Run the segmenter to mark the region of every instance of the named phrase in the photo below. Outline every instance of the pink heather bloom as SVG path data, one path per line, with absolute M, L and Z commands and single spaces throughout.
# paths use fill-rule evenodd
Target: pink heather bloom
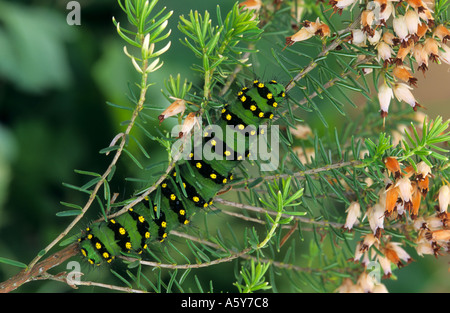
M 420 107 L 420 106 L 416 101 L 415 97 L 413 95 L 410 90 L 413 89 L 407 85 L 403 83 L 397 83 L 393 86 L 393 90 L 394 94 L 398 101 L 403 101 L 407 103 L 416 111 L 418 106 Z

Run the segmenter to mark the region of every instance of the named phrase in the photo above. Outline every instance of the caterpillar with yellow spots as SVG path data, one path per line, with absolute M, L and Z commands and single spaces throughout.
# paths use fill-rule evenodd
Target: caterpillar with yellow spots
M 244 87 L 237 94 L 237 101 L 229 105 L 224 105 L 215 125 L 208 125 L 203 128 L 200 142 L 194 142 L 193 147 L 185 161 L 179 161 L 176 167 L 159 186 L 161 193 L 155 192 L 139 204 L 113 219 L 105 220 L 91 224 L 78 239 L 80 252 L 91 264 L 99 265 L 105 262 L 110 263 L 118 256 L 125 253 L 134 253 L 141 254 L 152 240 L 164 241 L 170 231 L 181 224 L 189 224 L 188 214 L 192 216 L 198 209 L 205 208 L 211 205 L 216 194 L 222 189 L 233 179 L 233 169 L 237 167 L 239 163 L 249 157 L 251 149 L 251 137 L 255 138 L 265 130 L 259 127 L 265 124 L 274 117 L 275 110 L 285 97 L 285 87 L 273 80 L 266 84 L 255 79 L 251 88 Z M 232 137 L 225 140 L 223 134 L 230 128 L 235 130 Z M 209 152 L 198 156 L 196 151 Z

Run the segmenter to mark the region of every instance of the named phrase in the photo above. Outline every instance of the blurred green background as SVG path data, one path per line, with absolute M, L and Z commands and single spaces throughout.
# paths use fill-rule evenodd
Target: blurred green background
M 63 182 L 80 186 L 86 182 L 85 178 L 75 173 L 74 169 L 102 172 L 108 165 L 110 159 L 99 153 L 122 128 L 119 123 L 129 118 L 123 112 L 107 106 L 106 101 L 120 104 L 127 103 L 128 83 L 136 81 L 137 76 L 128 59 L 123 53 L 123 42 L 118 36 L 111 19 L 114 15 L 118 21 L 126 21 L 115 0 L 78 1 L 81 6 L 81 26 L 69 26 L 66 21 L 68 1 L 0 1 L 0 256 L 27 263 L 65 228 L 70 219 L 56 217 L 56 213 L 64 208 L 59 201 L 83 204 L 87 196 L 62 186 Z M 174 12 L 170 22 L 172 47 L 162 58 L 165 63 L 163 68 L 152 74 L 150 79 L 157 84 L 149 89 L 148 102 L 164 107 L 169 104 L 161 94 L 162 82 L 171 75 L 181 74 L 182 79 L 187 78 L 197 84 L 199 78 L 189 69 L 196 60 L 180 43 L 178 38 L 183 37 L 176 27 L 178 16 L 196 9 L 200 11 L 209 10 L 213 17 L 218 3 L 225 13 L 233 4 L 234 0 L 200 1 L 160 0 L 159 7 L 163 5 Z M 390 291 L 415 292 L 450 291 L 448 280 L 448 259 L 437 262 L 430 257 L 424 262 L 411 264 L 396 273 L 400 280 L 386 282 Z M 427 108 L 426 113 L 433 117 L 438 113 L 449 119 L 450 79 L 450 65 L 432 66 L 425 79 L 419 76 L 419 88 L 415 95 Z M 58 291 L 67 289 L 58 282 L 28 284 L 18 291 Z M 136 187 L 121 179 L 111 192 L 130 195 Z M 118 168 L 117 177 L 131 176 L 136 167 L 121 161 Z M 17 273 L 16 268 L 0 263 L 0 282 Z M 283 71 L 274 69 L 272 65 L 258 64 L 265 74 L 281 75 Z M 277 43 L 284 44 L 281 36 Z

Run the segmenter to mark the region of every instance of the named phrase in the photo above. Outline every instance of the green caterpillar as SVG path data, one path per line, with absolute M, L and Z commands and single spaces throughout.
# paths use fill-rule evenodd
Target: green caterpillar
M 164 241 L 171 229 L 183 224 L 188 224 L 187 211 L 191 214 L 195 213 L 195 208 L 206 208 L 212 204 L 214 196 L 228 183 L 233 179 L 232 171 L 245 157 L 249 157 L 250 144 L 246 139 L 263 133 L 258 127 L 274 117 L 274 111 L 285 97 L 285 87 L 273 80 L 266 84 L 255 79 L 251 88 L 244 87 L 237 94 L 238 101 L 230 105 L 225 105 L 217 122 L 216 132 L 221 129 L 224 134 L 226 129 L 232 127 L 236 130 L 235 139 L 230 141 L 216 136 L 208 140 L 213 129 L 209 126 L 204 127 L 202 136 L 203 140 L 193 147 L 203 146 L 210 147 L 213 158 L 205 158 L 195 159 L 195 152 L 190 152 L 188 160 L 179 163 L 177 170 L 173 170 L 160 185 L 162 197 L 159 202 L 159 208 L 148 198 L 116 218 L 91 224 L 82 234 L 78 240 L 80 252 L 91 264 L 99 265 L 104 262 L 111 263 L 115 258 L 123 253 L 134 253 L 141 254 L 152 240 Z

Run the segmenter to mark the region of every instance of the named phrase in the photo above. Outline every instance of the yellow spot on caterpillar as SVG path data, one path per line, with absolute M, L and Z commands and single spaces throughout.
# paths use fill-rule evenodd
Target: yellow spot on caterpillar
M 97 242 L 95 245 L 96 250 L 97 249 L 101 249 L 102 248 L 101 244 Z
M 205 132 L 203 136 L 204 137 L 210 136 L 209 135 L 209 133 L 207 132 Z M 190 157 L 193 157 L 193 152 L 192 154 L 191 152 L 192 156 Z
M 226 156 L 230 156 L 231 154 L 231 152 L 227 150 L 224 152 L 225 157 Z
M 208 203 L 206 203 L 203 205 L 205 209 L 206 208 L 208 207 Z
M 251 111 L 255 111 L 256 110 L 256 106 L 255 105 L 251 105 L 250 108 Z
M 89 226 L 88 228 L 87 226 L 86 231 L 88 231 L 89 233 L 90 229 Z
M 196 165 L 197 168 L 201 169 L 202 168 L 202 164 L 199 162 L 197 162 Z
M 226 111 L 226 109 L 224 107 L 221 112 L 221 113 L 225 113 Z
M 174 171 L 173 176 L 176 177 L 176 172 L 175 173 Z
M 88 262 L 93 265 L 94 263 L 94 262 L 92 259 L 88 259 Z
M 256 134 L 256 131 L 252 130 L 250 133 L 252 136 Z
M 212 199 L 209 203 L 209 205 L 212 205 L 213 203 Z
M 263 88 L 264 86 L 264 84 L 263 83 L 259 83 L 258 86 L 258 88 Z
M 176 196 L 173 194 L 171 194 L 170 197 L 170 199 L 174 201 L 175 199 L 176 201 Z
M 238 127 L 241 131 L 242 130 L 245 128 L 244 125 L 240 124 L 239 123 Z
M 274 115 L 275 114 L 270 114 L 269 118 L 272 119 L 273 119 Z
M 214 146 L 218 143 L 214 140 L 212 140 L 211 143 L 212 146 Z
M 113 219 L 111 219 L 110 222 L 114 224 L 117 222 Z
M 143 249 L 145 249 L 149 246 L 147 244 L 144 244 Z M 139 252 L 142 253 L 142 250 Z
M 106 259 L 110 258 L 109 257 L 109 253 L 105 252 L 101 255 Z
M 126 242 L 125 247 L 126 248 L 129 250 L 131 249 L 131 243 L 130 242 Z
M 86 250 L 82 248 L 81 251 L 82 254 L 85 258 L 87 255 L 87 254 Z
M 271 83 L 276 84 L 277 82 L 275 80 L 271 80 Z
M 258 80 L 254 80 L 253 82 L 254 84 L 258 84 L 260 82 Z
M 190 156 L 191 159 L 194 155 L 193 153 L 190 153 L 189 157 Z
M 150 232 L 146 232 L 144 236 L 145 236 L 146 239 L 150 238 L 151 235 Z
M 244 93 L 243 92 L 242 90 L 238 92 L 237 95 L 240 96 Z
M 237 157 L 237 160 L 240 160 L 238 161 L 242 160 L 243 157 L 240 155 Z
M 167 224 L 164 220 L 161 224 L 161 227 L 166 228 L 167 226 Z
M 181 215 L 185 215 L 185 209 L 184 211 L 183 209 L 179 211 L 180 216 Z
M 264 116 L 264 112 L 260 112 L 259 115 L 260 118 L 263 118 Z
M 144 199 L 147 201 L 149 201 L 149 196 L 145 196 Z
M 129 208 L 129 211 L 132 212 L 133 212 L 133 208 Z
M 246 97 L 244 96 L 243 96 L 240 98 L 241 102 L 245 102 L 246 101 Z
M 231 175 L 229 179 L 232 180 L 233 180 L 233 175 Z
M 86 237 L 90 240 L 93 238 L 92 234 L 90 234 Z
M 282 95 L 280 96 L 285 97 L 285 92 L 282 92 Z
M 186 184 L 184 182 L 182 183 L 184 188 L 186 188 Z
M 265 132 L 262 128 L 260 131 L 260 135 L 261 133 L 263 135 Z
M 268 93 L 267 95 L 267 99 L 272 99 L 273 97 L 272 93 Z
M 216 179 L 217 177 L 217 175 L 215 174 L 210 174 L 210 176 L 212 179 Z
M 278 105 L 277 102 L 275 102 L 272 104 L 275 109 Z
M 200 201 L 199 197 L 195 196 L 193 198 L 194 203 L 195 202 L 199 202 Z
M 225 177 L 223 180 L 223 184 L 226 184 L 227 183 L 227 179 Z
M 162 188 L 166 188 L 167 186 L 166 182 L 165 184 L 164 182 L 161 186 Z
M 140 223 L 144 223 L 145 221 L 145 219 L 142 215 L 138 217 L 138 219 Z
M 189 220 L 185 220 L 184 223 L 186 226 L 189 222 Z
M 126 230 L 122 227 L 119 228 L 119 232 L 121 235 L 125 235 L 126 234 Z
M 227 114 L 226 117 L 227 120 L 231 120 L 231 115 L 229 114 Z

